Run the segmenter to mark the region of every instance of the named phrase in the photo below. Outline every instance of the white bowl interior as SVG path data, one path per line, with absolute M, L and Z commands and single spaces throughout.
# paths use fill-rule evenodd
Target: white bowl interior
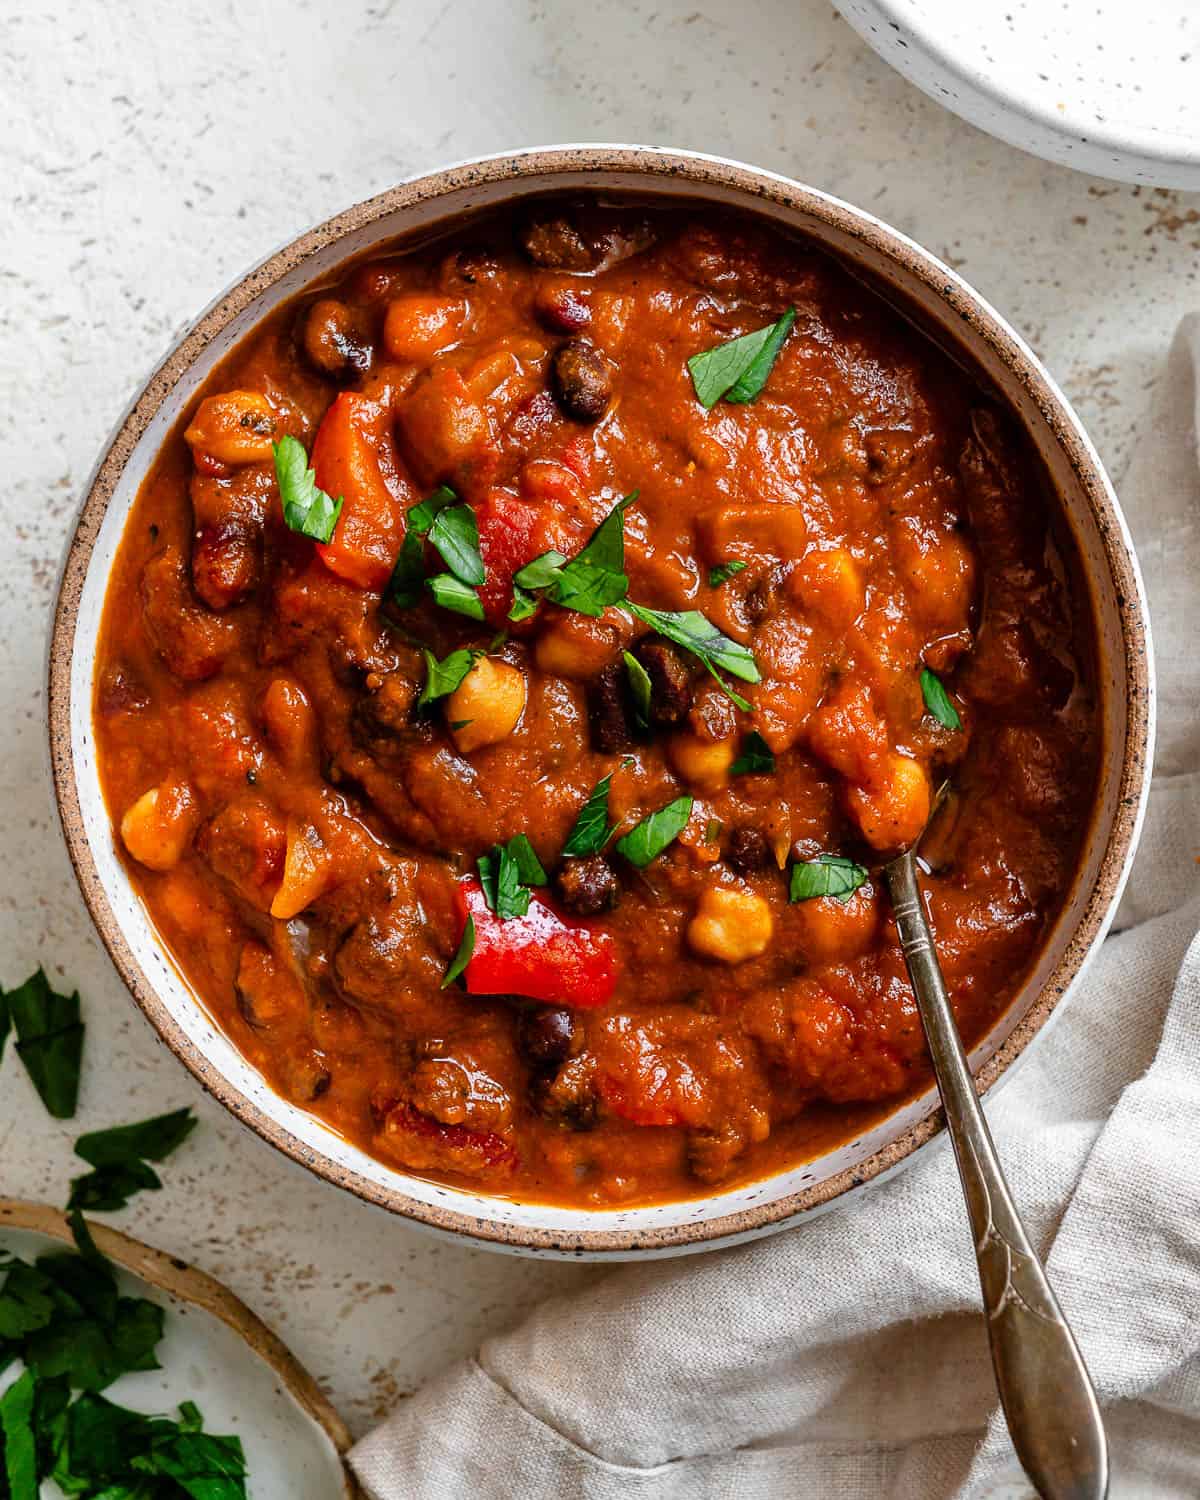
M 92 681 L 106 583 L 131 504 L 157 450 L 194 392 L 237 340 L 280 302 L 328 275 L 342 261 L 398 234 L 421 235 L 453 213 L 464 213 L 550 189 L 595 189 L 595 175 L 582 171 L 555 173 L 554 178 L 478 183 L 381 219 L 322 249 L 263 293 L 213 340 L 163 402 L 130 457 L 101 526 L 82 588 L 71 663 L 70 728 L 82 819 L 104 893 L 134 957 L 179 1028 L 221 1078 L 298 1142 L 297 1157 L 311 1165 L 318 1156 L 383 1188 L 398 1189 L 424 1204 L 450 1209 L 495 1224 L 552 1231 L 567 1242 L 578 1232 L 612 1230 L 638 1234 L 704 1222 L 787 1197 L 858 1165 L 896 1139 L 933 1109 L 932 1092 L 907 1104 L 854 1141 L 771 1178 L 687 1202 L 593 1211 L 554 1207 L 467 1192 L 411 1177 L 374 1160 L 305 1112 L 276 1095 L 223 1035 L 171 961 L 118 859 L 98 777 L 92 730 Z M 1126 716 L 1122 635 L 1112 586 L 1094 600 L 1100 639 L 1106 754 L 1094 819 L 1077 884 L 1035 970 L 1013 1004 L 972 1056 L 977 1066 L 991 1056 L 1021 1020 L 1066 948 L 1073 926 L 1096 883 L 1108 827 L 1115 811 Z M 764 201 L 732 186 L 719 186 L 612 171 L 603 177 L 605 191 L 721 201 L 766 215 L 896 285 L 956 344 L 966 332 L 962 321 L 915 275 L 887 260 L 879 250 L 791 205 Z M 1057 488 L 1066 495 L 1079 489 L 1077 477 L 1034 402 L 1000 361 L 985 350 L 980 363 L 995 384 L 1024 415 Z M 1076 539 L 1093 578 L 1108 578 L 1102 537 L 1081 500 Z M 953 273 L 916 251 L 946 285 L 962 286 Z

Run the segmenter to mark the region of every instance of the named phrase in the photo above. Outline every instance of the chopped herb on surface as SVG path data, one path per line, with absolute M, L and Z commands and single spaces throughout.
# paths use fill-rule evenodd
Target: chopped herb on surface
M 523 916 L 529 909 L 530 887 L 546 885 L 547 877 L 526 835 L 518 833 L 504 845 L 498 845 L 477 860 L 480 881 L 487 904 L 502 920 Z
M 611 773 L 597 783 L 580 812 L 562 850 L 563 857 L 583 857 L 600 853 L 608 841 L 615 826 L 608 821 L 608 802 L 612 779 Z
M 80 1016 L 80 999 L 77 991 L 68 996 L 53 991 L 44 972 L 40 967 L 25 983 L 2 995 L 0 1025 L 0 1043 L 10 1021 L 15 1034 L 15 1049 L 49 1113 L 60 1120 L 72 1117 L 76 1109 L 84 1032 Z
M 468 913 L 462 938 L 459 946 L 441 982 L 441 988 L 445 989 L 460 977 L 469 963 L 474 951 L 476 937 L 474 919 Z
M 536 613 L 538 606 L 538 600 L 524 588 L 514 582 L 513 589 L 513 603 L 509 609 L 507 617 L 510 621 L 519 622 L 531 617 Z
M 748 565 L 743 561 L 731 561 L 718 564 L 710 568 L 708 579 L 709 587 L 718 588 L 730 578 L 745 570 Z
M 321 543 L 329 543 L 344 505 L 342 497 L 335 500 L 317 486 L 313 470 L 309 467 L 308 456 L 302 444 L 294 436 L 286 435 L 273 445 L 275 469 L 285 523 L 293 531 Z
M 461 648 L 450 653 L 441 662 L 426 648 L 421 648 L 426 668 L 426 679 L 418 700 L 418 706 L 424 706 L 437 699 L 452 693 L 459 687 L 469 672 L 476 658 L 482 653 L 477 648 Z
M 847 857 L 823 853 L 811 861 L 794 863 L 791 868 L 789 891 L 789 899 L 792 903 L 823 897 L 834 897 L 844 902 L 868 879 L 868 872 L 864 867 Z
M 551 602 L 593 617 L 601 616 L 606 607 L 624 601 L 628 590 L 628 579 L 624 571 L 624 543 L 623 526 L 625 509 L 639 497 L 636 489 L 617 503 L 596 529 L 583 549 L 569 561 L 555 550 L 541 555 L 516 573 L 514 583 L 523 591 L 543 590 Z
M 630 601 L 627 606 L 636 617 L 696 656 L 728 697 L 743 711 L 751 712 L 754 706 L 730 688 L 718 674 L 718 667 L 744 681 L 758 683 L 761 679 L 752 651 L 726 636 L 699 611 L 670 612 L 654 610 Z
M 941 680 L 929 668 L 922 668 L 920 675 L 920 683 L 925 704 L 928 711 L 945 727 L 956 731 L 962 729 L 962 721 Z
M 741 754 L 733 763 L 730 769 L 732 775 L 763 773 L 771 774 L 775 771 L 775 757 L 765 739 L 756 731 L 751 731 L 743 742 Z
M 644 868 L 673 842 L 686 826 L 691 814 L 694 799 L 690 796 L 682 796 L 647 817 L 616 843 L 615 850 L 638 868 Z
M 444 608 L 482 622 L 485 617 L 482 603 L 477 590 L 447 572 L 425 579 L 425 585 L 437 604 Z
M 184 1108 L 131 1125 L 85 1134 L 75 1143 L 76 1154 L 93 1167 L 93 1171 L 72 1180 L 68 1205 L 71 1210 L 115 1211 L 125 1207 L 129 1198 L 141 1190 L 160 1190 L 162 1183 L 147 1162 L 161 1162 L 183 1143 L 195 1128 L 197 1121 L 190 1108 Z
M 710 409 L 723 397 L 731 403 L 744 404 L 752 401 L 760 394 L 796 318 L 795 308 L 790 308 L 777 322 L 696 355 L 687 361 L 697 398 L 706 409 Z
M 428 539 L 441 556 L 451 574 L 467 585 L 478 587 L 485 583 L 486 573 L 480 551 L 478 527 L 474 513 L 467 504 L 457 504 L 440 510 L 429 528 Z
M 405 537 L 385 594 L 386 600 L 401 609 L 413 608 L 421 598 L 425 573 L 424 558 L 424 540 L 440 511 L 457 504 L 458 496 L 450 487 L 442 485 L 425 500 L 410 509 L 407 516 Z
M 643 729 L 649 726 L 652 687 L 650 678 L 644 667 L 633 654 L 625 650 L 623 657 L 638 722 Z

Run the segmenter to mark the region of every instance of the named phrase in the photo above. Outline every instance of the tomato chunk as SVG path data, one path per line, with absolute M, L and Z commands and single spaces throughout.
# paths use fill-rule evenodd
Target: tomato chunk
M 505 492 L 492 490 L 477 510 L 481 554 L 486 568 L 486 581 L 479 591 L 487 620 L 495 626 L 503 626 L 513 601 L 513 575 L 548 548 L 542 544 L 542 519 L 539 508 Z
M 488 907 L 479 881 L 472 876 L 458 884 L 458 903 L 464 929 L 468 913 L 475 925 L 475 947 L 464 975 L 468 992 L 479 994 L 512 994 L 574 1008 L 594 1008 L 606 1004 L 615 990 L 616 966 L 611 935 L 580 924 L 567 923 L 538 892 L 532 892 L 528 911 L 524 916 L 503 920 Z
M 338 576 L 365 589 L 382 589 L 390 575 L 401 545 L 406 510 L 419 499 L 402 472 L 391 434 L 391 410 L 360 394 L 345 391 L 336 398 L 320 424 L 310 458 L 318 486 L 335 499 L 342 496 L 344 504 L 331 542 L 316 547 L 326 566 Z

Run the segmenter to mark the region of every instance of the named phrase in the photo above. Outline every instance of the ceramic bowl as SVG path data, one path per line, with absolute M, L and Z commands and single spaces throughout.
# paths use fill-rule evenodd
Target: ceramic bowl
M 455 166 L 398 186 L 306 233 L 241 279 L 177 343 L 143 389 L 100 460 L 67 552 L 53 626 L 49 671 L 50 741 L 56 792 L 67 843 L 86 902 L 110 954 L 138 1004 L 176 1055 L 224 1105 L 287 1156 L 363 1199 L 436 1229 L 516 1252 L 601 1258 L 679 1253 L 751 1237 L 791 1224 L 910 1159 L 942 1128 L 932 1092 L 909 1103 L 861 1136 L 783 1174 L 685 1202 L 595 1211 L 559 1208 L 479 1194 L 422 1180 L 375 1161 L 314 1118 L 276 1095 L 215 1026 L 162 945 L 117 856 L 97 773 L 91 722 L 94 665 L 105 586 L 131 503 L 159 447 L 204 379 L 235 342 L 283 300 L 326 278 L 342 260 L 396 236 L 425 236 L 474 212 L 553 190 L 656 195 L 682 204 L 738 206 L 805 235 L 849 264 L 972 364 L 1005 400 L 1040 452 L 1076 537 L 1094 600 L 1101 649 L 1101 698 L 1107 748 L 1091 827 L 1070 896 L 1026 986 L 972 1055 L 984 1089 L 1007 1070 L 1059 1005 L 1108 927 L 1130 862 L 1147 789 L 1153 708 L 1147 620 L 1139 573 L 1115 497 L 1087 436 L 1052 380 L 1017 334 L 950 269 L 880 220 L 818 191 L 748 166 L 685 152 L 632 147 L 582 146 L 530 150 Z
M 152 1300 L 167 1310 L 164 1338 L 156 1350 L 162 1368 L 123 1375 L 105 1391 L 106 1398 L 146 1413 L 172 1412 L 183 1400 L 194 1399 L 202 1410 L 207 1431 L 237 1435 L 243 1441 L 254 1500 L 365 1500 L 342 1459 L 352 1443 L 347 1428 L 311 1376 L 284 1345 L 236 1296 L 206 1273 L 95 1221 L 88 1222 L 96 1246 L 116 1267 L 120 1294 Z M 23 1201 L 0 1199 L 0 1249 L 30 1261 L 73 1242 L 66 1216 L 55 1208 Z
M 1102 0 L 992 0 L 968 6 L 960 0 L 834 0 L 844 17 L 880 56 L 940 104 L 1000 139 L 1051 161 L 1111 179 L 1193 191 L 1200 189 L 1200 9 L 1193 0 L 1150 0 L 1149 6 Z

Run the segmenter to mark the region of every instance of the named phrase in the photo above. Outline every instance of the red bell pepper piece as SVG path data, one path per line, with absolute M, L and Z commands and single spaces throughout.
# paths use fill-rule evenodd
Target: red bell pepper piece
M 513 602 L 513 575 L 547 548 L 541 545 L 542 518 L 539 509 L 512 495 L 492 490 L 477 509 L 480 549 L 486 572 L 486 580 L 479 592 L 488 622 L 499 629 L 507 625 L 507 613 Z
M 459 882 L 457 896 L 463 931 L 468 913 L 475 923 L 475 946 L 464 975 L 467 991 L 477 994 L 512 994 L 574 1008 L 595 1008 L 607 1003 L 616 989 L 616 964 L 611 934 L 565 921 L 539 893 L 533 891 L 526 915 L 502 920 L 489 908 L 478 880 L 472 877 Z
M 382 589 L 389 578 L 403 538 L 405 513 L 419 498 L 400 470 L 391 431 L 391 411 L 360 393 L 342 392 L 324 415 L 313 444 L 311 462 L 317 485 L 334 499 L 342 497 L 344 505 L 331 541 L 316 548 L 326 566 L 338 576 L 365 589 Z

